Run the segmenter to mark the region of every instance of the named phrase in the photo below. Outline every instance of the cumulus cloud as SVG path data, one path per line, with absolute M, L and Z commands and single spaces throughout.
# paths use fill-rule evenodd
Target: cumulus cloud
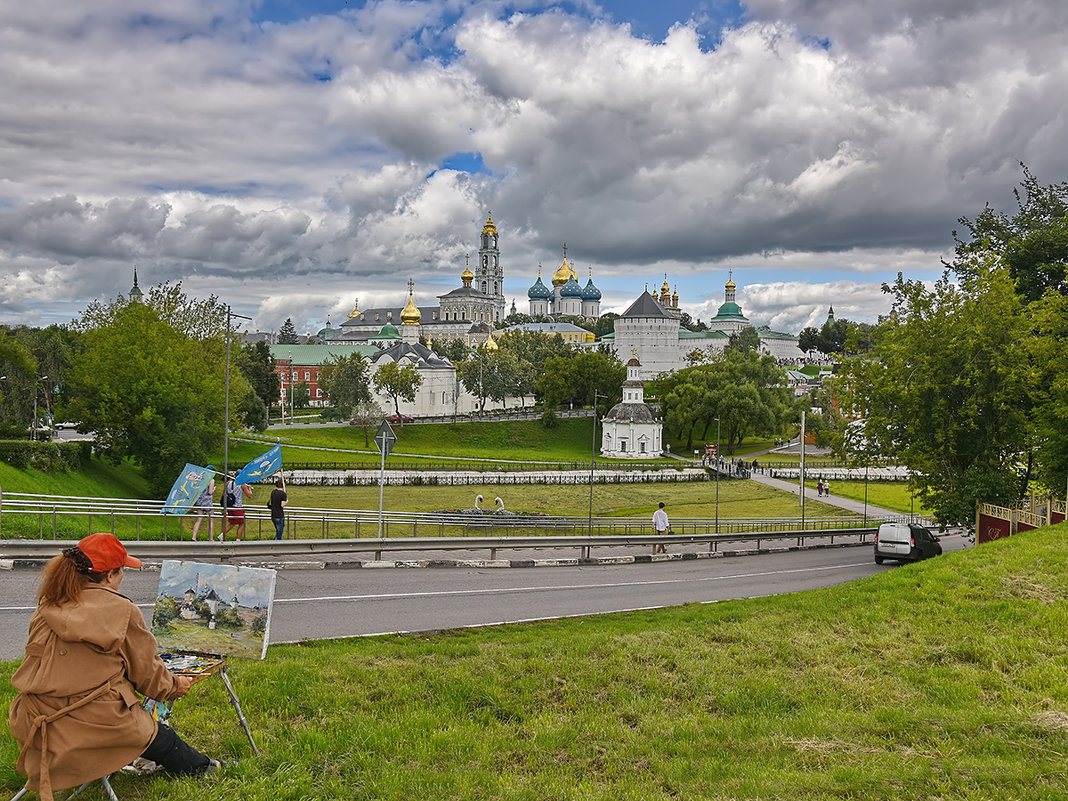
M 705 38 L 706 21 L 675 25 L 661 41 L 641 37 L 588 4 L 558 8 L 532 0 L 506 16 L 495 3 L 463 0 L 417 3 L 385 1 L 293 22 L 256 22 L 246 0 L 164 0 L 147 15 L 118 0 L 102 0 L 91 7 L 69 3 L 45 16 L 18 4 L 0 7 L 0 257 L 0 312 L 12 321 L 37 321 L 127 289 L 134 263 L 147 283 L 173 279 L 233 299 L 268 329 L 290 315 L 315 329 L 358 296 L 396 302 L 410 276 L 423 304 L 453 287 L 489 209 L 501 228 L 508 293 L 522 303 L 540 262 L 556 266 L 563 241 L 596 276 L 607 307 L 627 305 L 645 282 L 670 271 L 693 315 L 707 318 L 718 306 L 725 271 L 734 269 L 745 311 L 754 320 L 791 331 L 817 320 L 831 303 L 840 315 L 873 318 L 883 310 L 879 285 L 901 270 L 926 278 L 936 274 L 958 216 L 1009 205 L 1022 160 L 1046 183 L 1068 175 L 1068 121 L 1059 98 L 1068 79 L 1068 6 L 1058 0 L 831 3 L 827 0 L 749 0 L 746 20 Z M 454 153 L 479 153 L 486 171 L 470 175 L 443 166 Z

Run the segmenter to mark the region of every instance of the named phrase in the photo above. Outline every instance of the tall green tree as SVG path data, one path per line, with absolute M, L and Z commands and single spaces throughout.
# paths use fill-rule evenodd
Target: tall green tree
M 1031 306 L 1032 336 L 1026 342 L 1030 368 L 1029 383 L 1032 402 L 1032 423 L 1035 475 L 1047 487 L 1055 489 L 1058 493 L 1068 487 L 1068 295 L 1050 292 Z
M 686 440 L 687 449 L 692 448 L 695 440 L 708 441 L 715 431 L 718 417 L 722 447 L 726 453 L 732 454 L 745 437 L 754 434 L 772 434 L 778 431 L 791 408 L 790 394 L 785 385 L 785 374 L 771 356 L 761 356 L 754 352 L 731 351 L 723 354 L 710 364 L 686 368 L 656 383 L 654 390 L 661 394 L 661 412 L 669 431 Z
M 319 385 L 328 396 L 330 404 L 337 409 L 343 418 L 351 418 L 355 409 L 362 403 L 367 403 L 372 400 L 368 381 L 369 369 L 368 363 L 358 352 L 347 355 L 337 355 L 323 364 L 319 376 Z
M 968 233 L 962 237 L 954 230 L 955 252 L 953 261 L 947 265 L 962 279 L 979 278 L 986 272 L 990 256 L 997 259 L 1008 268 L 1017 292 L 1028 302 L 1036 301 L 1048 290 L 1068 295 L 1068 182 L 1042 186 L 1025 165 L 1021 165 L 1024 177 L 1014 192 L 1018 209 L 1012 216 L 987 206 L 974 220 L 962 216 L 958 221 Z
M 387 362 L 380 367 L 373 377 L 373 384 L 378 391 L 387 395 L 393 402 L 395 414 L 400 416 L 399 401 L 414 402 L 418 389 L 422 383 L 422 377 L 415 366 L 411 364 L 406 364 L 402 366 L 396 362 Z
M 288 345 L 297 344 L 298 340 L 297 333 L 292 318 L 287 318 L 280 328 L 278 338 L 278 344 Z
M 76 398 L 72 403 L 72 414 L 97 434 L 96 448 L 113 461 L 129 458 L 141 467 L 154 493 L 162 498 L 186 461 L 203 464 L 208 453 L 221 448 L 224 428 L 225 343 L 222 336 L 197 339 L 164 320 L 148 303 L 117 303 L 95 318 L 101 324 L 93 325 L 86 320 L 85 351 L 72 363 L 70 378 Z M 238 407 L 242 398 L 234 398 Z
M 844 382 L 854 389 L 848 405 L 865 413 L 865 439 L 911 470 L 911 480 L 920 498 L 943 525 L 974 524 L 977 502 L 1012 503 L 1021 492 L 1014 465 L 1028 443 L 1028 322 L 1011 276 L 991 257 L 985 257 L 982 271 L 976 269 L 959 286 L 945 276 L 930 289 L 920 282 L 901 279 L 883 289 L 894 297 L 892 311 L 878 327 L 875 346 L 870 356 L 849 361 Z

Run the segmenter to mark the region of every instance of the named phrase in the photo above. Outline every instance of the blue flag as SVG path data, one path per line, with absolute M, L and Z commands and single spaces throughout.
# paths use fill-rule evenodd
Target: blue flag
M 282 469 L 281 445 L 277 444 L 265 453 L 248 463 L 235 478 L 235 486 L 256 482 L 276 473 Z
M 211 482 L 214 472 L 208 468 L 187 463 L 176 481 L 172 487 L 165 503 L 161 510 L 161 514 L 185 514 L 196 501 Z

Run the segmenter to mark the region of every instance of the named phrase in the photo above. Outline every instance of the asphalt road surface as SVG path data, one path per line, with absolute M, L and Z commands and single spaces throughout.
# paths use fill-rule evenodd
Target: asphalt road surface
M 839 584 L 897 568 L 894 564 L 875 565 L 870 545 L 806 550 L 737 557 L 610 566 L 503 568 L 282 570 L 278 572 L 270 635 L 272 643 L 405 632 L 420 632 L 663 607 L 796 592 Z M 0 575 L 0 661 L 21 657 L 34 601 L 37 572 L 22 570 Z M 137 603 L 149 619 L 159 580 L 156 572 L 128 571 L 121 590 Z M 966 547 L 963 537 L 953 536 L 941 540 L 946 553 Z

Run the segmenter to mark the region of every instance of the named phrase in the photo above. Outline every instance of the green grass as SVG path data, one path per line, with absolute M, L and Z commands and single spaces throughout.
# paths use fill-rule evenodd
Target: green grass
M 484 423 L 421 424 L 393 425 L 397 438 L 393 459 L 404 459 L 403 454 L 468 458 L 576 462 L 589 462 L 591 449 L 592 420 L 588 418 L 560 419 L 556 427 L 547 430 L 539 421 L 508 421 Z M 235 443 L 231 445 L 231 460 L 239 462 L 256 457 L 278 437 L 282 441 L 283 461 L 367 461 L 368 453 L 355 456 L 339 452 L 302 450 L 305 448 L 334 448 L 369 452 L 378 458 L 373 441 L 365 447 L 363 433 L 354 427 L 305 428 L 298 425 L 285 429 L 272 430 L 263 434 L 264 444 Z
M 138 498 L 147 497 L 148 483 L 142 478 L 138 469 L 129 464 L 116 465 L 94 458 L 84 470 L 76 472 L 46 473 L 33 469 L 20 470 L 0 461 L 0 486 L 6 492 L 32 493 L 86 497 L 107 497 Z
M 218 680 L 201 683 L 176 709 L 175 728 L 211 755 L 243 760 L 224 776 L 206 781 L 120 776 L 113 781 L 122 799 L 360 799 L 608 799 L 612 801 L 756 799 L 950 801 L 1009 799 L 1052 801 L 1068 798 L 1068 651 L 1068 527 L 1060 525 L 890 571 L 839 587 L 784 596 L 495 628 L 270 647 L 266 662 L 237 662 L 231 672 L 262 754 L 253 758 Z M 0 780 L 11 795 L 20 787 L 14 742 L 0 731 Z M 0 664 L 0 704 L 6 707 L 14 693 L 7 680 L 16 665 Z
M 927 516 L 932 513 L 922 505 L 918 499 L 914 499 L 906 482 L 868 481 L 867 486 L 867 501 L 869 505 L 905 513 L 914 513 L 920 516 Z M 831 488 L 832 494 L 863 502 L 865 498 L 865 481 L 858 481 L 831 480 Z M 817 481 L 806 481 L 806 486 L 815 489 Z

